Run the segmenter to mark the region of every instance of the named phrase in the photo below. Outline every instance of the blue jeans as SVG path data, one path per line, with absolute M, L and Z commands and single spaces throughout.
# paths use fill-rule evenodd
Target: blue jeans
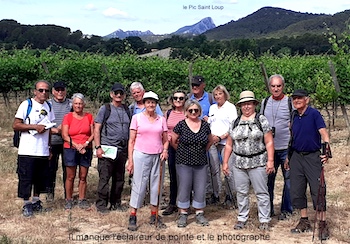
M 271 174 L 269 174 L 268 179 L 268 189 L 270 196 L 271 211 L 271 215 L 274 215 L 274 207 L 273 203 L 274 195 L 274 190 L 276 175 L 278 171 L 279 166 L 281 166 L 282 171 L 284 179 L 284 184 L 282 196 L 281 211 L 281 213 L 284 212 L 292 213 L 293 210 L 291 201 L 290 192 L 290 171 L 286 171 L 284 168 L 284 164 L 287 154 L 287 149 L 283 150 L 275 150 L 274 159 L 275 173 Z

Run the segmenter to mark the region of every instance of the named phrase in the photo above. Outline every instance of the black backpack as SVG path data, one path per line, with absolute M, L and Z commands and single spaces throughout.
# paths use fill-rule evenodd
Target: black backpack
M 260 120 L 260 115 L 261 115 L 260 113 L 256 113 L 255 116 L 254 120 L 258 128 L 263 132 L 263 130 Z M 232 130 L 238 126 L 242 115 L 240 114 L 236 119 L 233 124 Z
M 105 132 L 106 136 L 107 135 L 107 131 L 106 122 L 109 117 L 111 113 L 111 107 L 110 103 L 106 103 L 105 106 L 105 112 L 103 118 L 101 130 L 104 126 Z M 127 105 L 123 104 L 122 104 L 131 122 L 131 112 Z
M 21 137 L 21 133 L 22 132 L 14 130 L 16 131 L 14 131 L 13 140 L 13 146 L 17 148 L 19 147 L 20 137 Z M 32 109 L 32 102 L 31 98 L 29 98 L 27 99 L 28 105 L 26 115 L 26 116 L 24 120 L 24 121 L 29 118 L 29 115 Z M 50 102 L 46 101 L 46 102 L 48 105 L 51 113 L 52 107 L 52 106 Z

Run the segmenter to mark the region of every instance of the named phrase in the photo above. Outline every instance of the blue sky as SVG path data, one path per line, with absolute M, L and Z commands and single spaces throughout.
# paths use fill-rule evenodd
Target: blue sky
M 207 17 L 211 17 L 217 26 L 242 18 L 266 6 L 278 7 L 300 12 L 333 14 L 350 8 L 350 0 L 334 0 L 330 1 L 314 0 L 147 0 L 87 0 L 55 0 L 0 0 L 0 19 L 13 19 L 22 24 L 53 24 L 70 28 L 72 32 L 80 29 L 85 34 L 92 34 L 103 36 L 109 34 L 118 29 L 127 30 L 137 30 L 144 31 L 149 30 L 156 34 L 164 34 L 174 32 L 181 27 L 194 24 L 203 18 Z

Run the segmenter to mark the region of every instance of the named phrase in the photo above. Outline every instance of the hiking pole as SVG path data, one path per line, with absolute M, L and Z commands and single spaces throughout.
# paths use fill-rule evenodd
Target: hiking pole
M 232 199 L 233 205 L 233 206 L 235 209 L 238 208 L 237 201 L 233 194 L 229 183 L 229 179 L 227 175 L 224 176 L 224 177 L 226 185 L 227 185 L 227 190 L 228 188 L 230 198 Z
M 162 185 L 163 169 L 163 165 L 165 161 L 166 160 L 160 160 L 160 164 L 159 179 L 158 192 L 158 196 L 156 210 L 156 227 L 158 227 L 159 219 L 159 207 L 161 199 L 161 191 Z

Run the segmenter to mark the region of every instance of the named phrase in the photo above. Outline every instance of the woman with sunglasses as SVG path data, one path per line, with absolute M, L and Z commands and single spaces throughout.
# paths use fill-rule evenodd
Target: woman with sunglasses
M 209 224 L 208 220 L 204 217 L 204 208 L 206 205 L 205 196 L 206 192 L 207 172 L 208 166 L 207 155 L 207 151 L 212 143 L 212 139 L 210 127 L 208 123 L 200 119 L 200 115 L 202 114 L 202 109 L 199 103 L 194 100 L 190 100 L 185 103 L 185 109 L 186 119 L 179 122 L 173 130 L 171 141 L 172 145 L 176 151 L 176 169 L 178 186 L 177 203 L 180 212 L 177 224 L 178 227 L 187 227 L 188 210 L 190 206 L 190 195 L 193 190 L 193 194 L 192 205 L 196 213 L 196 223 L 203 226 L 208 226 Z
M 171 140 L 171 135 L 174 128 L 178 122 L 185 119 L 184 106 L 186 100 L 186 96 L 185 92 L 181 91 L 175 91 L 170 99 L 171 106 L 172 104 L 172 109 L 169 109 L 166 114 L 166 117 L 168 129 L 168 137 L 169 143 Z M 169 204 L 165 210 L 163 211 L 162 215 L 170 215 L 177 211 L 176 201 L 177 193 L 177 184 L 176 173 L 175 160 L 175 156 L 176 150 L 170 145 L 168 153 L 169 154 L 168 161 L 168 167 L 170 179 L 170 199 Z
M 147 186 L 149 183 L 150 195 L 150 202 L 151 214 L 149 223 L 159 228 L 166 228 L 166 225 L 162 223 L 158 215 L 159 197 L 161 194 L 162 185 L 164 177 L 165 167 L 160 167 L 168 157 L 168 148 L 169 144 L 167 136 L 167 127 L 165 118 L 156 113 L 156 107 L 159 100 L 158 95 L 151 91 L 143 94 L 143 103 L 146 111 L 133 115 L 130 126 L 130 133 L 128 147 L 128 164 L 127 169 L 128 173 L 133 175 L 132 187 L 130 201 L 130 212 L 128 229 L 135 232 L 138 228 L 136 214 L 138 209 L 143 206 Z
M 219 196 L 222 186 L 221 169 L 220 171 L 221 163 L 220 156 L 224 155 L 225 146 L 227 138 L 230 134 L 228 133 L 230 124 L 237 118 L 237 110 L 235 106 L 228 101 L 230 96 L 226 88 L 222 85 L 218 85 L 213 89 L 212 93 L 214 98 L 217 103 L 210 106 L 209 113 L 209 117 L 205 116 L 203 119 L 209 123 L 211 130 L 214 144 L 210 146 L 209 153 L 209 157 L 210 159 L 209 164 L 213 193 L 210 200 L 210 204 L 216 204 L 220 203 Z M 234 184 L 232 177 L 232 173 L 225 179 L 226 183 L 226 188 L 225 186 L 226 195 L 224 204 L 228 207 L 233 206 L 234 200 L 233 198 Z M 229 161 L 230 165 L 232 161 L 232 157 L 231 156 Z
M 73 189 L 77 166 L 79 166 L 79 195 L 78 206 L 83 209 L 89 208 L 90 206 L 86 199 L 87 179 L 88 170 L 91 165 L 92 155 L 93 128 L 93 123 L 94 123 L 92 114 L 83 111 L 86 104 L 86 102 L 83 94 L 79 93 L 75 93 L 72 97 L 72 107 L 73 111 L 64 116 L 62 124 L 62 137 L 64 141 L 64 156 L 67 175 L 65 184 L 66 190 L 66 200 L 65 209 L 73 209 Z

